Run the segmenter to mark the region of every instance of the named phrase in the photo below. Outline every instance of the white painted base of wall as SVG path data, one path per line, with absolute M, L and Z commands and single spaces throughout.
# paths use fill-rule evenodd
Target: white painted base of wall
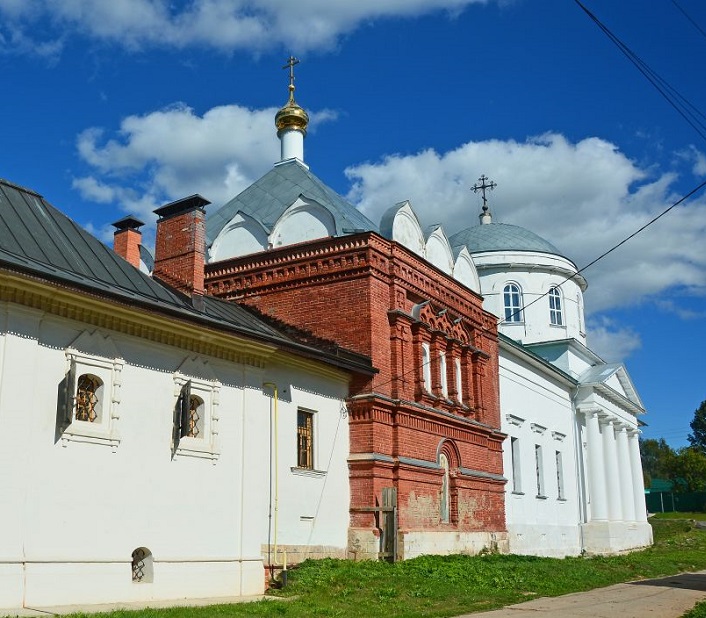
M 556 557 L 575 556 L 581 554 L 580 530 L 578 525 L 508 525 L 509 553 L 520 555 L 530 555 L 548 557 Z
M 508 537 L 506 532 L 470 532 L 438 531 L 409 531 L 401 533 L 400 546 L 398 550 L 401 559 L 409 559 L 424 555 L 440 555 L 461 554 L 474 555 L 484 551 L 496 551 L 500 553 L 508 553 L 509 549 Z
M 624 552 L 650 546 L 653 542 L 652 526 L 646 522 L 616 522 L 598 521 L 581 525 L 583 529 L 584 548 L 588 554 L 611 554 Z
M 0 608 L 18 608 L 23 606 L 23 572 L 22 565 L 18 563 L 4 563 L 0 565 Z
M 243 561 L 196 562 L 154 562 L 154 581 L 150 583 L 136 583 L 131 580 L 131 562 L 49 563 L 35 562 L 0 565 L 0 608 L 38 607 L 68 605 L 80 605 L 156 601 L 176 601 L 183 599 L 253 596 L 264 593 L 264 568 L 260 558 Z

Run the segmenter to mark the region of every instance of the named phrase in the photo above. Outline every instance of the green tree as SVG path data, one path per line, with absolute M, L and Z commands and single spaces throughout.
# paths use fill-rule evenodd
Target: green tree
M 669 463 L 669 471 L 671 480 L 675 481 L 675 490 L 690 492 L 702 491 L 706 490 L 706 454 L 697 448 L 689 447 L 679 449 Z
M 671 461 L 676 455 L 674 451 L 666 442 L 663 438 L 658 439 L 640 439 L 640 446 L 643 468 L 643 474 L 645 478 L 645 486 L 648 487 L 653 479 L 659 478 L 664 479 L 671 479 Z
M 692 432 L 688 437 L 689 442 L 692 447 L 697 449 L 706 454 L 706 400 L 704 400 L 697 409 L 694 414 L 694 417 L 690 424 Z

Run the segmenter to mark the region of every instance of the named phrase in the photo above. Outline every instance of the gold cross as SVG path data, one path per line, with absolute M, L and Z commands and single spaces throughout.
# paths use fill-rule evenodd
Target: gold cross
M 295 76 L 294 75 L 294 66 L 300 62 L 298 59 L 293 56 L 290 56 L 286 64 L 281 68 L 285 69 L 289 68 L 289 78 L 290 82 L 289 84 L 290 98 L 293 98 Z

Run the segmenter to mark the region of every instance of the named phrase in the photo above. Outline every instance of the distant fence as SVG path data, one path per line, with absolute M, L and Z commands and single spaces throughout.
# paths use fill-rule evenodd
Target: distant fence
M 687 492 L 683 493 L 667 492 L 651 492 L 645 495 L 647 508 L 650 513 L 669 512 L 706 512 L 706 492 Z

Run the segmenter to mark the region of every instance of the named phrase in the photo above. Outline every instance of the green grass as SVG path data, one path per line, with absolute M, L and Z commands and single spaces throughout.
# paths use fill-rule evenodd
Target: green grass
M 697 604 L 694 608 L 683 615 L 682 618 L 706 618 L 706 601 Z
M 389 618 L 443 617 L 490 609 L 542 596 L 552 596 L 581 591 L 625 581 L 669 575 L 681 572 L 706 569 L 706 532 L 695 530 L 691 522 L 676 520 L 654 520 L 655 546 L 649 549 L 621 556 L 556 559 L 503 555 L 423 557 L 394 564 L 335 560 L 308 561 L 289 571 L 289 586 L 274 593 L 286 599 L 253 603 L 130 612 L 125 618 L 225 618 L 240 616 L 281 616 L 292 618 L 319 616 L 347 618 L 378 616 Z M 114 612 L 114 618 L 129 612 Z
M 650 517 L 650 520 L 655 519 L 686 519 L 693 520 L 706 521 L 706 513 L 702 512 L 667 512 L 663 513 L 657 513 Z

